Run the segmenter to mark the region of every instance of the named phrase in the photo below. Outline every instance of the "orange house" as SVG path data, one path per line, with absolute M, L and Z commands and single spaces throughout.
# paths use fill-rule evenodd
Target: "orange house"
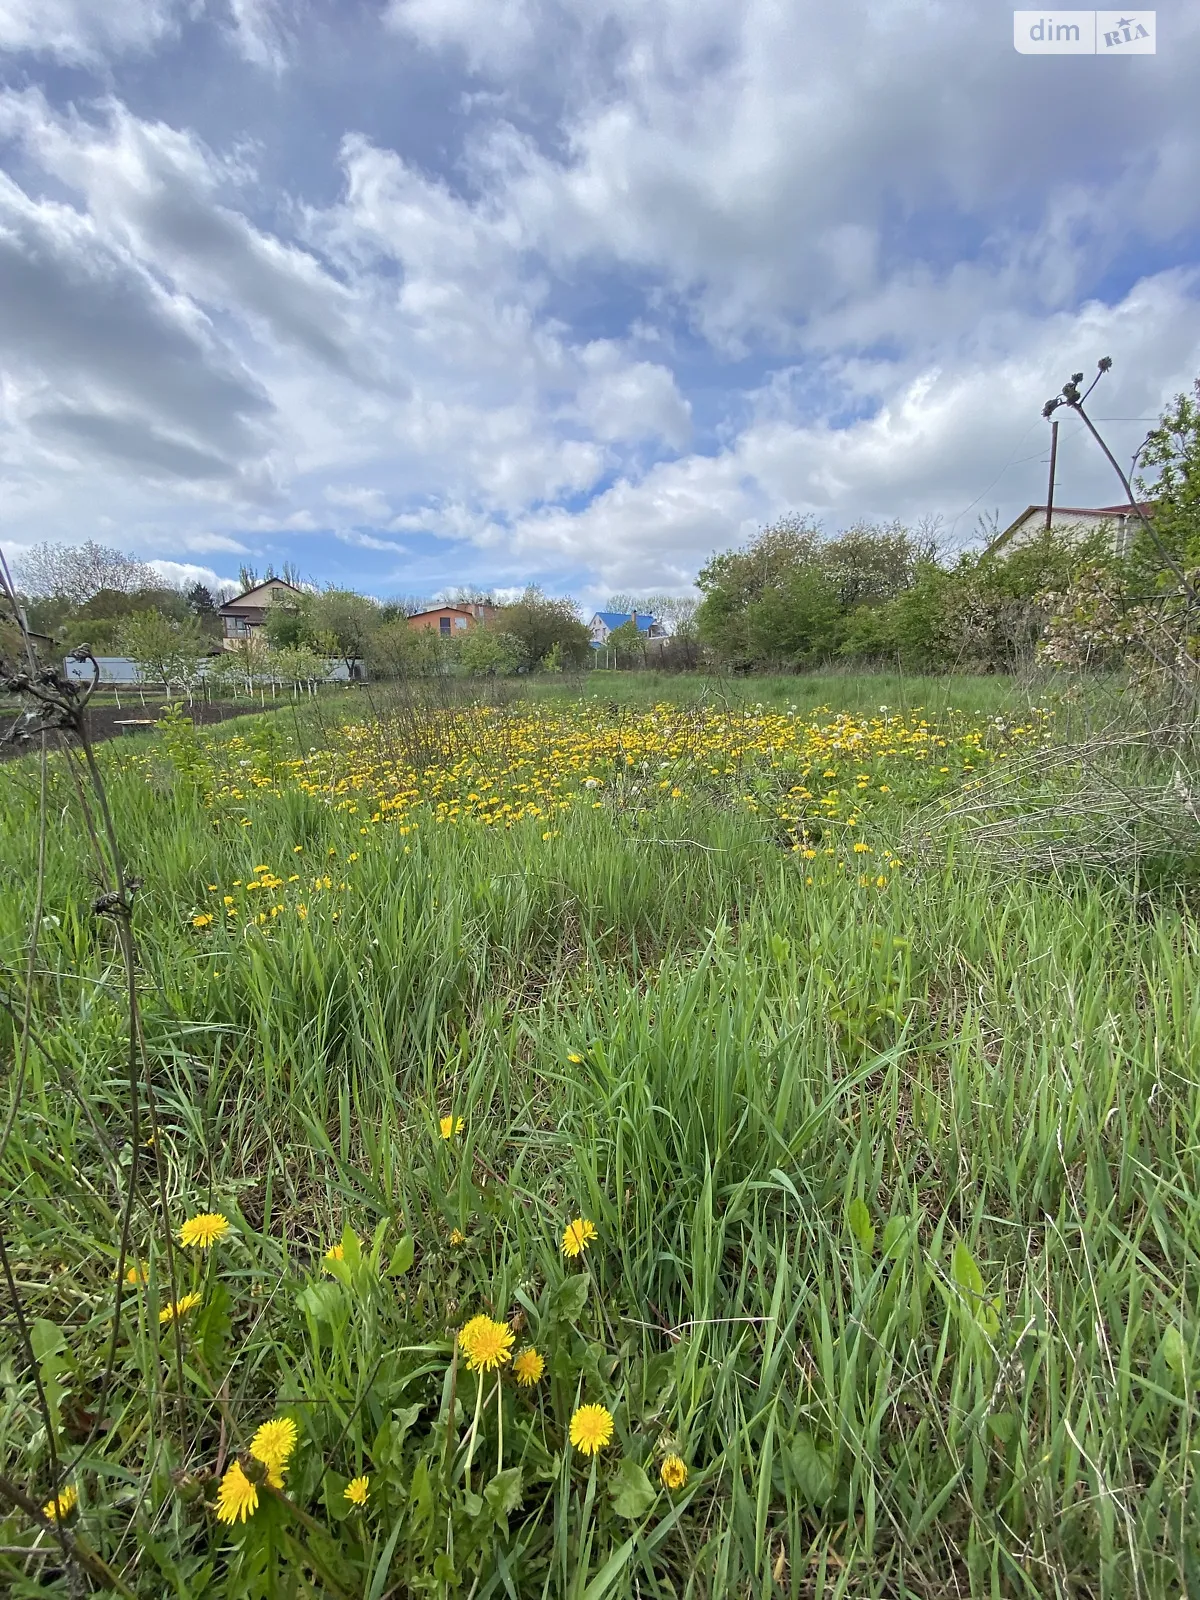
M 473 603 L 468 606 L 444 606 L 416 613 L 408 619 L 409 627 L 436 631 L 444 638 L 450 638 L 479 623 L 487 621 L 496 614 L 496 608 L 482 603 Z

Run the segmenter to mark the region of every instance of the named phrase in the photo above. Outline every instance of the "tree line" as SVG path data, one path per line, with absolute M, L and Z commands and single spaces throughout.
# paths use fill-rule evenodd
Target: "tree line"
M 834 663 L 883 664 L 921 672 L 945 670 L 1008 671 L 1040 649 L 1065 666 L 1147 666 L 1166 657 L 1194 665 L 1200 655 L 1200 380 L 1193 396 L 1177 395 L 1139 451 L 1142 467 L 1156 472 L 1153 485 L 1138 476 L 1137 489 L 1153 506 L 1148 524 L 1132 520 L 1133 537 L 1119 544 L 1112 529 L 1041 531 L 1010 547 L 993 538 L 986 547 L 947 557 L 939 548 L 937 524 L 858 523 L 828 539 L 812 518 L 788 515 L 763 528 L 744 546 L 713 555 L 697 575 L 698 596 L 614 594 L 605 610 L 652 615 L 665 624 L 669 642 L 650 646 L 632 619 L 608 635 L 606 660 L 627 668 L 647 664 L 684 670 L 710 664 L 729 670 L 800 671 Z M 146 563 L 90 541 L 80 546 L 45 544 L 25 553 L 15 572 L 30 627 L 64 651 L 86 641 L 95 653 L 129 655 L 151 680 L 187 686 L 208 656 L 205 676 L 320 682 L 333 659 L 382 677 L 442 672 L 495 675 L 582 667 L 593 659 L 590 633 L 574 600 L 546 595 L 535 585 L 502 605 L 485 590 L 460 588 L 435 601 L 409 595 L 383 602 L 346 588 L 302 585 L 294 568 L 240 571 L 243 590 L 278 574 L 295 588 L 270 604 L 264 628 L 270 661 L 255 638 L 223 652 L 217 594 L 201 583 L 172 589 Z M 450 635 L 409 625 L 412 615 L 435 604 L 487 606 L 487 621 Z M 7 649 L 0 617 L 0 655 Z
M 1073 666 L 1196 669 L 1200 646 L 1200 381 L 1193 396 L 1178 395 L 1144 442 L 1137 459 L 1156 476 L 1135 478 L 1136 492 L 1151 509 L 1145 522 L 1131 512 L 1121 537 L 1115 522 L 1085 531 L 1060 527 L 1039 531 L 1011 545 L 992 537 L 985 548 L 948 556 L 939 551 L 936 525 L 857 524 L 829 540 L 809 517 L 785 516 L 762 530 L 743 547 L 712 556 L 696 579 L 703 596 L 696 621 L 701 640 L 716 659 L 734 670 L 802 670 L 836 662 L 891 665 L 914 671 L 1009 671 L 1039 651 L 1055 663 Z

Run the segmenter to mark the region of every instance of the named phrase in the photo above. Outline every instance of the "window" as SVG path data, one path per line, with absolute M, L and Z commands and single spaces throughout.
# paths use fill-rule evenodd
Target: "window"
M 442 636 L 449 636 L 451 632 L 451 618 L 443 616 L 439 620 L 439 631 Z
M 456 629 L 465 629 L 467 625 L 467 619 L 464 617 L 456 617 L 454 620 L 454 625 Z

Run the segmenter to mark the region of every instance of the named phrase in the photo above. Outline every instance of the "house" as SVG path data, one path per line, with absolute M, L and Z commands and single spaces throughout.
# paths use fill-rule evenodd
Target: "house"
M 1117 553 L 1125 553 L 1141 521 L 1128 502 L 1120 505 L 1097 508 L 1054 506 L 1051 512 L 1051 529 L 1074 530 L 1079 536 L 1089 533 L 1105 524 L 1112 526 Z M 988 553 L 995 553 L 1003 549 L 1021 545 L 1043 532 L 1046 526 L 1046 506 L 1030 505 L 988 546 Z M 1139 508 L 1143 514 L 1150 515 L 1151 502 L 1140 502 Z
M 598 650 L 604 648 L 611 633 L 632 620 L 646 640 L 666 638 L 666 630 L 651 613 L 639 613 L 635 610 L 628 613 L 605 611 L 594 614 L 589 624 L 592 647 Z
M 444 638 L 449 638 L 467 630 L 471 627 L 491 620 L 497 613 L 497 607 L 481 602 L 460 605 L 436 607 L 416 613 L 408 618 L 408 625 L 413 628 L 436 631 Z
M 282 579 L 270 578 L 221 605 L 217 610 L 222 623 L 224 648 L 230 649 L 252 637 L 263 628 L 267 611 L 276 598 L 302 597 L 303 591 Z

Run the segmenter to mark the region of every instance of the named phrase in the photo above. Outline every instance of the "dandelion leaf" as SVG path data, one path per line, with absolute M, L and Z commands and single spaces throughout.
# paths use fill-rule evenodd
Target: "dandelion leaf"
M 639 1520 L 646 1515 L 656 1498 L 656 1493 L 641 1465 L 628 1458 L 623 1458 L 609 1487 L 615 1511 L 621 1517 L 634 1521 Z
M 850 1201 L 847 1208 L 847 1220 L 851 1233 L 862 1250 L 868 1254 L 872 1251 L 875 1237 L 875 1229 L 871 1221 L 869 1209 L 861 1196 L 855 1196 Z

